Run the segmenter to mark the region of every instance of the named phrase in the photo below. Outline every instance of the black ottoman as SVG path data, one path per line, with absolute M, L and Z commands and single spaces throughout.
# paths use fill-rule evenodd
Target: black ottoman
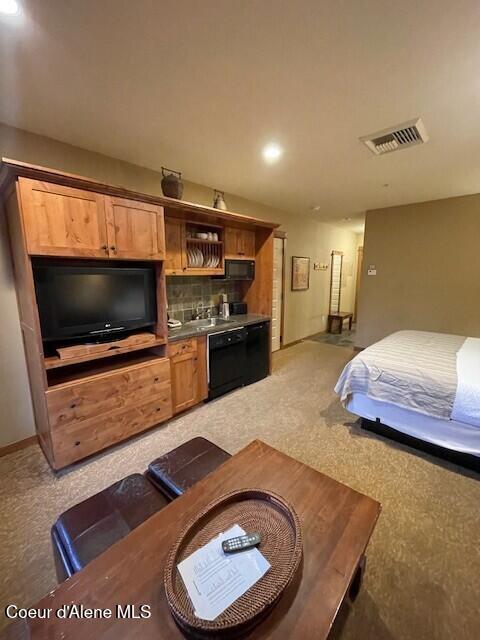
M 202 437 L 196 437 L 158 458 L 149 464 L 147 475 L 150 481 L 164 493 L 169 499 L 173 499 L 181 495 L 197 482 L 206 476 L 231 457 L 231 455 L 216 445 Z
M 133 474 L 119 481 L 97 494 L 69 509 L 58 518 L 51 530 L 57 576 L 60 582 L 85 567 L 88 563 L 130 532 L 147 519 L 168 504 L 168 500 L 141 474 Z

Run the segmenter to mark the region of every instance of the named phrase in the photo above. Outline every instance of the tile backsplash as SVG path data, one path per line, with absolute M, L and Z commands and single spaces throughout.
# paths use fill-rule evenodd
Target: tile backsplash
M 202 313 L 206 313 L 207 308 L 211 310 L 211 315 L 218 315 L 219 294 L 228 294 L 228 302 L 236 302 L 242 300 L 241 283 L 237 281 L 226 281 L 214 279 L 206 276 L 167 276 L 166 280 L 168 309 L 169 317 L 185 322 L 190 320 L 196 315 L 197 307 L 203 309 Z

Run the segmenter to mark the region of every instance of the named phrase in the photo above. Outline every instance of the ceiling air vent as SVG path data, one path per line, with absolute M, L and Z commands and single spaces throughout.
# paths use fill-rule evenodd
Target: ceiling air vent
M 380 155 L 427 142 L 429 138 L 424 125 L 421 119 L 419 118 L 401 124 L 375 133 L 367 136 L 363 136 L 359 139 L 376 155 Z

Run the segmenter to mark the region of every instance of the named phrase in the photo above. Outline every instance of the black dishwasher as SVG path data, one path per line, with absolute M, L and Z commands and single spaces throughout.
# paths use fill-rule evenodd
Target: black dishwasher
M 270 339 L 269 322 L 262 322 L 260 323 L 247 326 L 246 349 L 246 356 L 247 364 L 245 380 L 245 384 L 250 384 L 269 376 Z
M 245 384 L 246 348 L 246 342 L 247 332 L 245 328 L 241 328 L 229 330 L 218 333 L 212 334 L 208 336 L 208 361 L 209 399 L 215 398 Z

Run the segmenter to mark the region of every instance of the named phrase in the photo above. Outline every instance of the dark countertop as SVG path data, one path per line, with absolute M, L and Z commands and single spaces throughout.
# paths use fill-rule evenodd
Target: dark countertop
M 176 340 L 209 334 L 216 333 L 227 330 L 261 322 L 271 320 L 270 316 L 266 316 L 257 314 L 242 314 L 240 315 L 234 315 L 230 317 L 230 322 L 216 326 L 198 328 L 190 326 L 187 323 L 183 324 L 181 328 L 169 330 L 168 335 L 168 341 L 171 342 Z

